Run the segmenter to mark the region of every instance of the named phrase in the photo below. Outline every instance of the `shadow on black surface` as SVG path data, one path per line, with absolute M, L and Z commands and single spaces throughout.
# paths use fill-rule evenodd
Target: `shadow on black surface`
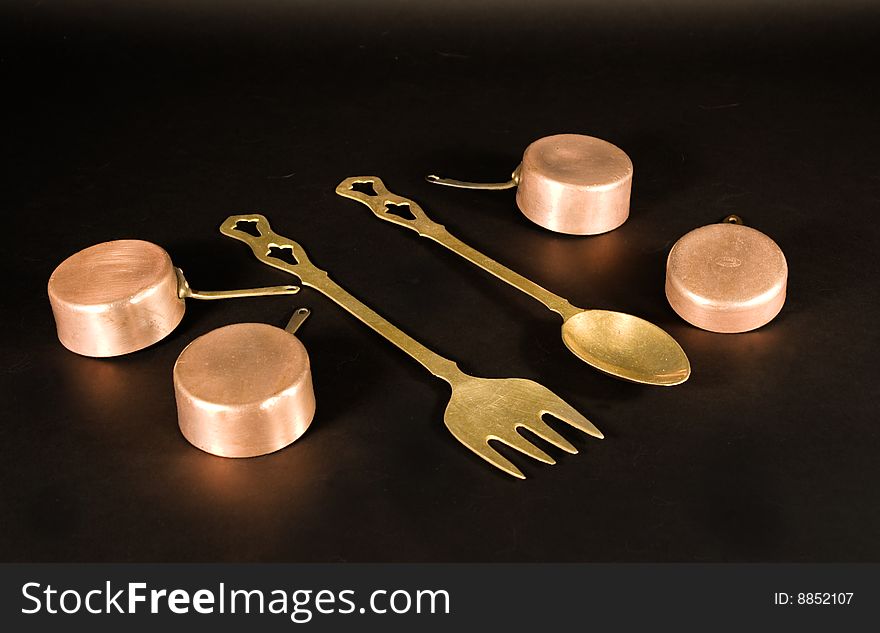
M 372 394 L 383 391 L 384 378 L 381 373 L 370 367 L 358 351 L 362 346 L 358 339 L 344 336 L 312 335 L 305 333 L 301 338 L 309 351 L 312 370 L 314 388 L 320 417 L 324 424 L 331 424 L 346 414 L 357 409 L 359 403 Z

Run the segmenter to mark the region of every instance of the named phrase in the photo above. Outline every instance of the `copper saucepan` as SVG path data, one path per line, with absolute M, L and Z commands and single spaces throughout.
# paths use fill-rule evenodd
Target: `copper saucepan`
M 116 240 L 91 246 L 67 258 L 53 271 L 48 283 L 48 292 L 60 342 L 71 351 L 90 357 L 110 357 L 130 353 L 147 347 L 166 337 L 181 322 L 185 309 L 184 299 L 216 299 L 297 293 L 300 287 L 288 285 L 241 290 L 202 292 L 191 289 L 180 270 L 174 267 L 168 253 L 156 244 L 139 240 Z
M 628 218 L 633 170 L 632 162 L 625 152 L 607 141 L 579 134 L 561 134 L 537 139 L 526 148 L 521 164 L 517 167 L 509 181 L 501 183 L 477 183 L 443 178 L 433 175 L 426 176 L 429 182 L 458 188 L 496 190 L 517 188 L 516 201 L 521 212 L 533 222 L 551 231 L 576 235 L 588 235 L 604 233 L 620 226 Z
M 308 354 L 304 345 L 293 335 L 309 313 L 308 309 L 301 308 L 296 311 L 285 329 L 259 323 L 240 323 L 216 329 L 196 339 L 182 351 L 172 371 L 180 429 L 188 441 L 201 450 L 223 457 L 252 457 L 277 451 L 298 439 L 309 427 L 315 412 L 315 401 Z
M 731 214 L 721 223 L 700 227 L 681 237 L 671 249 L 667 262 L 665 292 L 670 305 L 681 318 L 698 327 L 709 331 L 723 333 L 740 333 L 759 328 L 775 318 L 783 306 L 786 296 L 788 268 L 785 256 L 780 248 L 771 238 L 759 231 L 743 225 L 739 217 Z

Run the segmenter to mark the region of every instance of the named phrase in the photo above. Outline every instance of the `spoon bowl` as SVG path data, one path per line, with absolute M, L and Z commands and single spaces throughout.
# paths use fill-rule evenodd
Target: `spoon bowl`
M 585 310 L 575 313 L 562 324 L 562 337 L 565 345 L 574 354 L 593 367 L 607 374 L 636 383 L 663 386 L 673 386 L 685 382 L 690 374 L 690 365 L 687 356 L 679 344 L 661 328 L 641 318 L 624 313 L 602 310 Z

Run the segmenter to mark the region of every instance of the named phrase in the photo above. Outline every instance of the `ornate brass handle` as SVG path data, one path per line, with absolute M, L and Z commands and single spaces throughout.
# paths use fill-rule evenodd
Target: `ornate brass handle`
M 337 186 L 336 191 L 341 196 L 355 200 L 365 205 L 379 218 L 405 227 L 415 231 L 420 235 L 431 239 L 487 271 L 503 281 L 538 300 L 551 310 L 558 313 L 566 320 L 581 311 L 563 298 L 501 264 L 473 248 L 448 232 L 445 227 L 431 220 L 417 202 L 390 192 L 379 177 L 374 176 L 348 177 Z M 402 217 L 407 211 L 412 218 Z
M 415 359 L 434 375 L 451 383 L 463 375 L 454 362 L 439 355 L 417 341 L 389 322 L 333 281 L 327 273 L 313 264 L 300 244 L 273 232 L 266 217 L 258 214 L 229 216 L 220 227 L 220 233 L 246 243 L 261 262 L 299 277 L 302 283 L 319 291 L 357 318 L 366 325 Z

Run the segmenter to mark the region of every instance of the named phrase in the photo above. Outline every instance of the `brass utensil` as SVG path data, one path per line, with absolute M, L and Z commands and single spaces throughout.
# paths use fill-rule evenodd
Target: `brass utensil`
M 380 178 L 372 176 L 346 178 L 335 190 L 340 195 L 363 203 L 379 218 L 416 231 L 421 236 L 431 239 L 539 301 L 563 318 L 562 339 L 572 353 L 591 366 L 615 377 L 637 383 L 664 386 L 677 385 L 687 380 L 690 374 L 690 364 L 684 351 L 670 335 L 654 324 L 629 314 L 604 310 L 584 310 L 486 256 L 449 233 L 445 227 L 431 220 L 416 202 L 389 192 Z
M 603 438 L 602 433 L 584 417 L 548 389 L 537 383 L 526 379 L 491 379 L 474 377 L 461 371 L 454 362 L 435 353 L 393 325 L 331 280 L 326 272 L 314 266 L 299 243 L 273 233 L 267 219 L 261 214 L 230 216 L 220 227 L 222 233 L 248 244 L 258 259 L 264 263 L 297 276 L 303 285 L 316 289 L 416 360 L 433 375 L 444 380 L 451 386 L 452 393 L 443 418 L 447 428 L 463 444 L 488 462 L 514 477 L 525 478 L 522 472 L 489 444 L 489 440 L 497 440 L 541 462 L 552 464 L 556 461 L 520 434 L 517 429 L 524 428 L 566 452 L 577 453 L 575 447 L 543 421 L 542 416 L 548 414 L 560 419 L 594 437 Z

